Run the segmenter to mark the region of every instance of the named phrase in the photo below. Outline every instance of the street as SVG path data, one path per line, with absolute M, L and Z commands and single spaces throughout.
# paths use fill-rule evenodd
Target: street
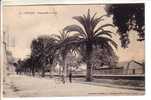
M 85 84 L 79 81 L 80 82 L 73 81 L 73 83 L 69 83 L 68 81 L 64 84 L 60 82 L 58 84 L 55 79 L 35 77 L 18 75 L 10 75 L 7 80 L 4 84 L 4 97 L 41 97 L 59 96 L 92 96 L 109 95 L 143 95 L 144 93 L 144 91 L 134 90 L 117 88 L 113 87 L 108 87 L 99 85 L 99 86 L 91 84 Z

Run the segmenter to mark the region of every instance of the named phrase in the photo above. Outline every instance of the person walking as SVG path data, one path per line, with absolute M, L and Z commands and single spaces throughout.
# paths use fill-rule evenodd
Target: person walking
M 69 77 L 69 82 L 72 83 L 72 72 L 70 70 Z

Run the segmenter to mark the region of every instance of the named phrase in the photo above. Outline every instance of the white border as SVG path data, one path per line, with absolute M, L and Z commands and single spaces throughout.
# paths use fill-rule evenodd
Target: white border
M 3 5 L 34 5 L 39 4 L 37 5 L 42 4 L 96 4 L 100 3 L 98 4 L 103 3 L 104 4 L 105 3 L 109 3 L 107 4 L 114 3 L 129 3 L 127 2 L 134 3 L 142 3 L 146 1 L 147 0 L 3 0 Z
M 146 70 L 146 78 L 145 76 L 146 80 L 146 96 L 151 96 L 151 71 L 150 73 L 151 69 L 151 32 L 150 34 L 151 30 L 151 12 L 150 14 L 151 6 L 151 1 L 147 1 L 145 4 L 146 7 L 144 8 L 146 8 L 145 13 L 145 31 L 146 29 L 145 34 L 145 56 L 146 68 L 145 66 Z
M 2 4 L 1 6 L 2 2 L 0 0 L 0 11 L 1 9 L 0 13 L 1 11 L 0 18 L 0 23 L 1 21 L 0 26 L 0 30 L 1 28 L 0 34 L 1 32 L 0 37 L 1 38 L 0 41 L 1 39 L 0 44 L 0 50 L 1 48 L 0 52 L 1 54 L 0 58 L 1 56 L 0 61 L 1 59 L 0 64 L 1 69 L 0 72 L 1 75 L 0 76 L 1 81 L 0 79 L 0 86 L 1 84 L 0 88 L 1 86 L 0 93 L 0 97 L 1 95 L 0 99 L 2 99 L 3 93 L 3 33 L 2 35 L 3 31 L 2 24 L 3 23 L 2 16 Z

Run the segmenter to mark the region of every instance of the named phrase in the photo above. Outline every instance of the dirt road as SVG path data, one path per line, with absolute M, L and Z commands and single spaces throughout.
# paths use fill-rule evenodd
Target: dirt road
M 35 78 L 27 76 L 11 75 L 10 75 L 7 82 L 5 83 L 4 84 L 4 97 L 39 97 L 62 96 L 91 96 L 108 95 L 143 95 L 144 93 L 144 91 L 133 90 L 116 88 L 101 86 L 92 85 L 88 84 L 84 84 L 79 82 L 75 82 L 71 83 L 68 82 L 64 84 L 60 83 L 55 83 L 57 82 L 53 79 L 40 78 L 36 77 Z

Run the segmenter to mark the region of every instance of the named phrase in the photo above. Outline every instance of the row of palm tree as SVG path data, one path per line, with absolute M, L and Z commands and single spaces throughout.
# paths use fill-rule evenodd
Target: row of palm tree
M 59 58 L 59 59 L 62 63 L 63 73 L 62 77 L 65 78 L 66 62 L 66 57 L 69 52 L 75 52 L 82 56 L 87 67 L 86 80 L 87 81 L 92 81 L 92 65 L 91 60 L 93 51 L 99 47 L 100 48 L 107 51 L 109 53 L 113 53 L 115 47 L 116 49 L 117 47 L 117 45 L 112 39 L 113 32 L 109 31 L 111 30 L 107 30 L 107 27 L 115 27 L 111 24 L 106 24 L 102 25 L 98 24 L 104 21 L 104 19 L 103 18 L 107 16 L 105 15 L 104 15 L 100 17 L 96 17 L 96 13 L 92 16 L 91 17 L 90 11 L 89 9 L 87 15 L 77 16 L 76 16 L 72 18 L 81 24 L 82 25 L 77 25 L 75 24 L 64 27 L 62 31 L 60 31 L 60 34 L 56 35 L 58 34 L 47 36 L 42 36 L 38 38 L 33 40 L 31 46 L 31 57 L 33 57 L 35 62 L 40 62 L 40 65 L 43 71 L 42 72 L 42 76 L 44 76 L 44 69 L 47 64 L 50 64 L 50 67 L 53 63 L 55 58 Z

